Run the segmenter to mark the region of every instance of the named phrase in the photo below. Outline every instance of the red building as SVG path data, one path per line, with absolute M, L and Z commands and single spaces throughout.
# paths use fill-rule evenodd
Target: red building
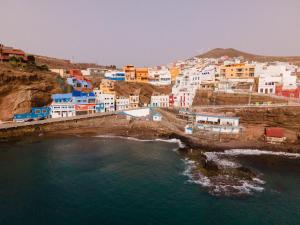
M 275 92 L 277 96 L 281 96 L 293 98 L 300 98 L 300 86 L 296 87 L 298 88 L 292 89 L 283 89 L 282 85 L 278 85 L 280 86 L 276 86 L 276 88 Z
M 174 105 L 174 97 L 175 96 L 171 95 L 169 97 L 169 107 L 173 107 Z
M 12 57 L 21 58 L 24 60 L 28 60 L 27 59 L 25 52 L 19 49 L 15 49 L 11 47 L 7 47 L 1 44 L 0 45 L 0 61 L 10 61 L 8 60 Z
M 275 127 L 268 127 L 270 128 L 265 128 L 265 140 L 269 143 L 273 144 L 280 143 L 284 142 L 286 139 L 285 135 L 284 137 L 284 132 L 283 128 Z

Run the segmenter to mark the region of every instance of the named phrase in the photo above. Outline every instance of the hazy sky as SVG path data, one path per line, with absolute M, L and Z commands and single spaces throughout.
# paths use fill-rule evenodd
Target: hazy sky
M 231 47 L 257 54 L 280 55 L 300 55 L 300 0 L 144 0 L 0 0 L 0 41 L 7 45 L 18 47 L 33 53 L 85 62 L 96 62 L 100 64 L 115 64 L 119 66 L 130 63 L 140 66 L 147 66 L 163 64 L 179 59 L 187 58 L 217 47 L 227 48 Z

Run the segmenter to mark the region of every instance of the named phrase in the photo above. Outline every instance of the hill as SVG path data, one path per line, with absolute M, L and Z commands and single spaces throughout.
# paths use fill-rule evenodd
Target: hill
M 266 62 L 279 61 L 286 62 L 290 62 L 294 64 L 300 65 L 300 56 L 269 56 L 257 55 L 241 51 L 231 48 L 217 48 L 197 56 L 195 57 L 204 58 L 219 58 L 223 56 L 234 57 L 238 57 L 242 56 L 245 60 L 250 61 Z
M 106 68 L 110 69 L 111 68 L 115 68 L 115 66 L 113 65 L 106 66 L 100 65 L 93 63 L 73 63 L 69 60 L 55 58 L 51 57 L 36 55 L 34 55 L 36 60 L 36 63 L 42 65 L 46 65 L 50 68 L 54 68 L 73 69 L 77 69 L 96 68 Z

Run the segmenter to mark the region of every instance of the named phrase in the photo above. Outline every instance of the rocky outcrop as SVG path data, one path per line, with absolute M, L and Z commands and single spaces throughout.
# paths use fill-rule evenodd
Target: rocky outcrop
M 31 107 L 35 107 L 47 105 L 51 102 L 51 94 L 60 92 L 64 92 L 67 88 L 63 80 L 55 74 L 47 71 L 38 71 L 30 70 L 32 71 L 25 70 L 21 68 L 15 68 L 7 64 L 0 64 L 0 120 L 10 120 L 15 113 L 24 113 L 30 111 Z

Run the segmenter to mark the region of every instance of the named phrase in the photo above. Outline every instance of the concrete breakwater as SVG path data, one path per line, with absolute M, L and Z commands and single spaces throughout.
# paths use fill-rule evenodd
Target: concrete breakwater
M 84 127 L 92 127 L 96 125 L 98 120 L 102 120 L 105 118 L 117 116 L 115 112 L 109 112 L 107 113 L 102 113 L 90 115 L 86 115 L 66 118 L 50 119 L 38 121 L 29 122 L 21 123 L 14 123 L 2 124 L 0 127 L 0 139 L 14 138 L 47 132 L 53 132 L 61 130 Z

